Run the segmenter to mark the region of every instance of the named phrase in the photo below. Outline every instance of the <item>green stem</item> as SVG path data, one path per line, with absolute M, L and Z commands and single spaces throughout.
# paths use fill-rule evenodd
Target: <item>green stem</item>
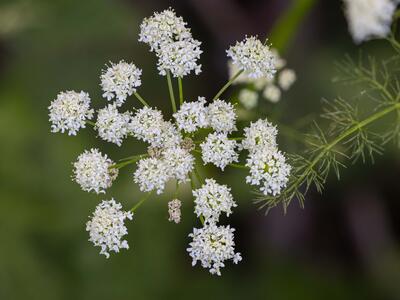
M 232 137 L 227 139 L 232 140 L 240 141 L 244 139 L 244 137 Z
M 230 163 L 232 164 L 227 165 L 235 168 L 244 169 L 248 169 L 250 168 L 244 165 L 234 163 Z
M 147 157 L 149 155 L 147 154 L 144 154 L 140 155 L 136 155 L 129 158 L 121 159 L 123 160 L 127 160 L 113 165 L 112 164 L 111 168 L 115 168 L 120 169 L 126 166 L 134 163 L 138 161 L 143 158 Z
M 145 106 L 149 107 L 148 103 L 142 98 L 138 92 L 134 92 L 135 97 Z
M 231 86 L 234 81 L 242 74 L 243 70 L 239 71 L 223 86 L 213 98 L 213 102 L 214 101 L 220 97 L 229 86 Z
M 95 127 L 96 123 L 92 121 L 88 120 L 86 120 L 86 124 L 90 125 L 94 127 Z
M 316 0 L 293 0 L 290 8 L 281 16 L 277 22 L 273 27 L 273 29 L 269 35 L 274 48 L 277 49 L 280 54 L 282 54 L 295 35 L 299 28 L 300 23 L 311 9 L 318 1 Z
M 199 183 L 202 184 L 204 182 L 199 172 L 197 167 L 194 168 L 194 173 Z
M 339 143 L 357 131 L 390 113 L 396 110 L 400 109 L 400 103 L 396 103 L 371 115 L 362 121 L 348 129 L 342 133 L 336 138 L 331 142 L 325 146 L 317 156 L 312 160 L 308 166 L 298 178 L 289 186 L 285 192 L 287 194 L 289 194 L 297 189 L 306 179 L 308 175 L 322 158 L 324 157 L 324 155 Z
M 176 105 L 174 93 L 172 84 L 170 72 L 168 70 L 167 75 L 167 79 L 169 92 L 172 108 L 172 109 L 175 114 L 176 110 Z
M 145 196 L 142 197 L 142 198 L 137 204 L 132 207 L 130 211 L 133 213 L 151 196 L 152 192 L 147 193 Z
M 180 104 L 181 106 L 183 103 L 183 91 L 182 78 L 180 77 L 178 77 L 179 94 Z

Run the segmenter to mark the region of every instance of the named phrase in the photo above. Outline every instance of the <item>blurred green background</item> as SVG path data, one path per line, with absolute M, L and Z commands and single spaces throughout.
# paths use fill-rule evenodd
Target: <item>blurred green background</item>
M 229 170 L 223 176 L 210 167 L 208 172 L 230 186 L 239 205 L 228 222 L 236 229 L 237 248 L 245 259 L 238 265 L 228 264 L 221 277 L 214 277 L 200 267 L 192 268 L 190 259 L 185 250 L 189 241 L 187 235 L 198 222 L 194 216 L 192 200 L 188 190 L 182 192 L 183 220 L 180 226 L 167 222 L 167 202 L 172 196 L 172 186 L 162 197 L 154 197 L 139 209 L 132 222 L 128 224 L 130 249 L 106 260 L 89 242 L 84 225 L 100 199 L 114 197 L 129 209 L 141 196 L 132 179 L 133 168 L 123 169 L 117 181 L 105 196 L 85 193 L 71 179 L 72 163 L 85 148 L 98 147 L 114 160 L 144 151 L 144 145 L 131 140 L 125 141 L 121 148 L 97 139 L 92 129 L 81 130 L 76 137 L 50 133 L 47 107 L 60 90 L 83 90 L 89 92 L 96 109 L 105 105 L 99 86 L 99 75 L 105 63 L 122 59 L 132 61 L 144 70 L 141 94 L 153 104 L 170 112 L 166 81 L 157 74 L 154 55 L 148 52 L 147 46 L 137 42 L 140 21 L 146 16 L 171 6 L 189 23 L 196 38 L 202 41 L 202 60 L 204 72 L 198 77 L 190 76 L 184 80 L 185 94 L 192 100 L 200 94 L 210 98 L 227 79 L 226 61 L 224 49 L 247 33 L 265 36 L 293 1 L 197 0 L 168 1 L 90 0 L 0 0 L 0 233 L 0 299 L 261 299 L 400 299 L 400 252 L 399 187 L 400 163 L 398 151 L 390 148 L 374 165 L 355 165 L 344 173 L 343 181 L 337 182 L 333 177 L 322 197 L 311 190 L 303 211 L 294 202 L 285 217 L 279 207 L 266 216 L 253 204 L 250 189 L 243 184 L 245 173 L 239 170 Z M 285 54 L 289 64 L 298 73 L 298 81 L 276 106 L 264 106 L 266 113 L 288 125 L 305 115 L 319 114 L 321 97 L 333 98 L 338 92 L 330 80 L 334 75 L 334 62 L 343 58 L 345 53 L 355 54 L 360 50 L 351 42 L 343 15 L 341 1 L 318 1 L 299 27 Z M 382 42 L 372 42 L 365 46 L 367 52 L 379 53 L 387 51 Z M 296 143 L 281 134 L 281 143 L 286 151 L 296 151 Z M 125 108 L 137 103 L 133 99 Z

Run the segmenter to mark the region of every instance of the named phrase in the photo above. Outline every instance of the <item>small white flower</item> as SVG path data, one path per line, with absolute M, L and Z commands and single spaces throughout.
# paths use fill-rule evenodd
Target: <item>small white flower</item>
M 182 40 L 166 44 L 161 47 L 158 53 L 158 69 L 160 75 L 166 76 L 168 71 L 171 72 L 174 77 L 183 77 L 189 74 L 194 71 L 196 75 L 201 74 L 201 65 L 197 63 L 198 58 L 199 59 L 202 52 L 200 49 L 201 42 L 198 41 L 192 38 L 188 39 Z
M 348 22 L 349 30 L 355 43 L 359 43 L 374 38 L 381 38 L 386 37 L 389 33 L 393 14 L 396 8 L 396 1 L 388 0 L 344 0 L 345 8 L 345 14 Z
M 168 204 L 169 222 L 175 222 L 176 224 L 180 223 L 181 219 L 181 201 L 177 199 L 174 199 L 168 202 Z
M 222 170 L 228 165 L 233 162 L 238 161 L 238 153 L 235 152 L 235 148 L 237 147 L 237 142 L 234 140 L 229 140 L 226 134 L 222 133 L 210 133 L 207 137 L 204 142 L 200 144 L 202 152 L 202 158 L 205 163 L 211 163 L 218 167 Z
M 194 267 L 199 260 L 203 268 L 208 268 L 210 273 L 213 274 L 221 275 L 220 269 L 224 267 L 227 260 L 231 260 L 236 264 L 242 260 L 241 253 L 235 253 L 234 233 L 235 229 L 229 226 L 218 226 L 214 224 L 208 224 L 199 229 L 193 227 L 193 233 L 188 235 L 193 239 L 187 250 L 192 259 L 192 264 Z
M 192 191 L 193 195 L 195 198 L 195 213 L 198 217 L 203 216 L 207 223 L 214 223 L 218 221 L 221 214 L 223 211 L 228 217 L 232 212 L 232 208 L 237 206 L 231 194 L 231 189 L 225 185 L 221 185 L 217 183 L 214 179 L 206 179 L 204 184 L 201 188 Z
M 132 119 L 131 124 L 131 130 L 133 134 L 137 139 L 142 140 L 149 143 L 159 143 L 161 138 L 161 134 L 163 129 L 164 123 L 163 117 L 161 111 L 148 107 L 144 107 L 139 109 Z
M 232 104 L 219 99 L 217 99 L 212 103 L 208 106 L 207 115 L 210 127 L 212 127 L 215 131 L 220 132 L 229 133 L 236 130 L 236 115 L 235 110 Z
M 242 141 L 242 147 L 250 152 L 255 152 L 262 148 L 276 148 L 277 146 L 276 138 L 277 134 L 277 128 L 265 119 L 260 119 L 255 122 L 250 124 L 250 126 L 244 129 L 244 138 Z
M 150 18 L 145 18 L 140 26 L 140 30 L 139 41 L 145 43 L 149 45 L 152 51 L 156 51 L 157 52 L 161 49 L 163 45 L 178 41 L 187 39 L 191 37 L 190 29 L 186 28 L 187 23 L 183 21 L 182 17 L 177 17 L 173 9 L 168 9 L 161 12 L 155 12 Z
M 134 182 L 138 184 L 141 191 L 146 192 L 156 190 L 157 194 L 161 194 L 163 192 L 166 183 L 169 179 L 168 169 L 166 163 L 162 159 L 154 158 L 146 158 L 138 161 L 136 170 L 134 174 Z
M 104 193 L 107 188 L 111 187 L 112 183 L 117 177 L 118 173 L 118 169 L 111 167 L 115 163 L 108 158 L 106 154 L 102 155 L 98 149 L 90 149 L 89 151 L 85 150 L 81 155 L 79 155 L 77 160 L 74 164 L 74 171 L 73 180 L 79 184 L 83 190 L 88 192 L 92 191 L 92 190 L 98 194 L 100 193 Z
M 92 119 L 94 111 L 90 107 L 90 103 L 91 101 L 88 94 L 82 91 L 80 93 L 73 91 L 66 91 L 58 94 L 56 99 L 52 101 L 49 107 L 49 119 L 52 124 L 51 129 L 52 132 L 63 132 L 68 131 L 68 135 L 76 135 L 78 130 L 81 128 L 85 128 L 86 120 Z
M 161 131 L 159 139 L 155 138 L 153 142 L 152 143 L 153 146 L 162 148 L 164 149 L 175 148 L 182 143 L 182 136 L 181 134 L 174 124 L 173 125 L 170 121 L 166 121 L 161 124 Z
M 131 118 L 131 112 L 119 113 L 118 111 L 115 102 L 114 104 L 110 104 L 106 107 L 99 110 L 95 127 L 98 131 L 99 136 L 104 140 L 110 142 L 117 144 L 119 146 L 121 146 L 123 139 L 129 135 L 131 126 L 130 124 Z
M 204 128 L 208 126 L 207 114 L 207 110 L 205 107 L 206 101 L 204 97 L 198 97 L 198 100 L 193 102 L 184 102 L 181 106 L 179 110 L 173 115 L 176 121 L 178 128 L 187 132 L 193 132 L 200 128 Z
M 185 182 L 189 180 L 189 173 L 193 170 L 195 161 L 193 155 L 186 151 L 180 148 L 170 148 L 165 150 L 163 154 L 163 158 L 167 168 L 168 177 L 177 179 L 181 183 Z
M 122 205 L 113 199 L 102 201 L 96 208 L 91 218 L 86 225 L 86 231 L 88 231 L 90 236 L 89 241 L 95 245 L 101 247 L 100 254 L 104 254 L 108 259 L 110 255 L 109 250 L 118 253 L 120 249 L 129 249 L 128 241 L 123 240 L 123 236 L 127 235 L 128 233 L 127 229 L 124 223 L 125 219 L 132 220 L 133 214 L 122 210 Z
M 125 101 L 127 97 L 132 95 L 141 84 L 141 80 L 142 70 L 138 68 L 132 63 L 127 63 L 123 60 L 116 64 L 112 63 L 107 69 L 102 71 L 101 80 L 101 85 L 103 92 L 103 96 L 108 100 L 116 98 L 115 102 L 118 107 L 122 105 Z
M 279 73 L 278 80 L 279 86 L 285 91 L 289 89 L 296 80 L 296 74 L 294 70 L 290 69 L 284 69 Z
M 233 64 L 235 64 L 241 69 L 245 71 L 247 76 L 251 78 L 256 78 L 263 77 L 272 78 L 276 71 L 274 56 L 267 45 L 264 45 L 260 40 L 253 36 L 247 37 L 242 41 L 238 42 L 227 50 L 227 54 L 232 60 Z
M 269 149 L 265 148 L 249 154 L 246 165 L 250 168 L 249 174 L 246 178 L 246 182 L 252 185 L 259 185 L 262 192 L 266 195 L 270 195 L 274 196 L 279 195 L 286 186 L 289 179 L 291 168 L 286 162 L 285 156 L 279 151 L 275 149 Z
M 273 103 L 277 103 L 280 100 L 281 96 L 281 92 L 279 88 L 273 84 L 268 84 L 265 88 L 263 92 L 263 96 L 268 100 Z
M 257 106 L 259 95 L 258 97 L 258 93 L 252 90 L 248 89 L 242 89 L 239 94 L 238 97 L 240 102 L 244 107 L 245 108 L 249 110 L 254 108 Z
M 271 52 L 274 57 L 275 66 L 278 71 L 286 66 L 286 60 L 281 57 L 277 49 L 273 48 L 271 48 Z

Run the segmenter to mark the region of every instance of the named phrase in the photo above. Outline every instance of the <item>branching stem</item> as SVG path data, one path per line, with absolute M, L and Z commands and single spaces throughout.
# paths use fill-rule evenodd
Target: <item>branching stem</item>
M 145 106 L 149 107 L 148 103 L 144 100 L 138 92 L 134 92 L 134 96 Z
M 242 70 L 240 71 L 239 71 L 223 86 L 213 98 L 213 102 L 214 101 L 220 97 L 224 92 L 227 88 L 229 88 L 236 79 L 242 74 L 243 70 Z
M 400 103 L 396 103 L 392 105 L 376 112 L 340 134 L 339 136 L 325 146 L 319 153 L 310 163 L 304 170 L 302 174 L 293 182 L 290 185 L 286 190 L 285 193 L 290 195 L 290 193 L 294 192 L 297 188 L 303 184 L 306 179 L 308 175 L 323 157 L 334 147 L 339 143 L 347 138 L 357 131 L 366 126 L 376 121 L 390 113 L 399 109 L 400 109 Z
M 132 207 L 130 211 L 133 213 L 148 199 L 149 199 L 152 193 L 153 192 L 150 192 L 148 193 L 141 198 L 137 204 Z

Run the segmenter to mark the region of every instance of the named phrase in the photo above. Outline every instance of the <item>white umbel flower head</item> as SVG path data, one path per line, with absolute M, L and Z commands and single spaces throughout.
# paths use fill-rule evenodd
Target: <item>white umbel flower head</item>
M 74 164 L 74 169 L 73 180 L 79 184 L 83 190 L 89 192 L 93 191 L 98 194 L 101 193 L 105 193 L 105 189 L 111 187 L 112 183 L 117 177 L 118 173 L 118 169 L 111 167 L 115 163 L 110 159 L 108 158 L 106 154 L 102 155 L 98 149 L 90 149 L 89 151 L 85 150 L 81 155 L 79 155 L 77 160 Z
M 155 143 L 160 143 L 161 135 L 163 129 L 164 123 L 163 117 L 161 111 L 148 107 L 144 107 L 139 109 L 133 117 L 131 123 L 131 130 L 134 136 L 138 139 L 152 144 Z
M 90 103 L 91 101 L 88 94 L 84 92 L 66 91 L 58 94 L 56 99 L 52 101 L 49 107 L 49 119 L 52 124 L 51 129 L 52 132 L 63 132 L 68 131 L 68 135 L 76 135 L 78 130 L 81 128 L 85 128 L 86 120 L 92 119 L 94 111 L 90 107 Z
M 238 206 L 233 199 L 230 188 L 225 185 L 221 185 L 217 183 L 214 179 L 206 179 L 204 185 L 200 188 L 191 192 L 195 198 L 195 213 L 198 217 L 203 216 L 207 223 L 214 223 L 218 221 L 220 216 L 223 211 L 228 217 L 232 212 L 232 208 Z
M 210 273 L 213 274 L 221 275 L 221 270 L 225 265 L 225 261 L 231 260 L 236 264 L 242 260 L 241 253 L 235 252 L 234 233 L 235 229 L 229 226 L 218 226 L 214 224 L 208 224 L 199 229 L 194 228 L 192 233 L 188 235 L 193 239 L 187 250 L 192 259 L 192 265 L 195 266 L 197 262 L 200 262 L 203 268 L 208 268 Z
M 163 45 L 178 41 L 187 39 L 191 37 L 190 29 L 186 28 L 187 23 L 183 21 L 182 17 L 177 17 L 174 10 L 168 9 L 161 12 L 156 12 L 150 17 L 144 19 L 140 27 L 139 41 L 145 43 L 149 45 L 152 51 L 159 52 Z
M 244 129 L 244 138 L 242 141 L 242 147 L 250 152 L 254 152 L 260 149 L 264 148 L 268 148 L 272 149 L 277 147 L 276 137 L 278 132 L 276 126 L 273 126 L 272 123 L 268 122 L 267 119 L 260 119 L 255 122 L 250 124 L 250 126 Z
M 118 107 L 122 105 L 125 101 L 127 97 L 132 95 L 141 84 L 141 80 L 142 70 L 138 68 L 132 63 L 128 63 L 122 60 L 117 64 L 112 63 L 107 69 L 102 71 L 101 80 L 101 85 L 103 92 L 103 97 L 109 100 L 116 98 L 115 102 Z
M 246 182 L 252 185 L 256 185 L 260 186 L 260 190 L 266 195 L 270 195 L 274 196 L 279 195 L 286 186 L 290 176 L 291 167 L 286 161 L 285 157 L 281 152 L 276 149 L 268 149 L 266 148 L 249 154 L 246 165 L 250 168 L 249 174 L 246 178 Z
M 100 254 L 104 254 L 108 259 L 110 255 L 109 252 L 112 251 L 118 253 L 120 249 L 129 249 L 128 242 L 122 238 L 129 233 L 124 223 L 125 219 L 132 220 L 133 214 L 122 210 L 122 205 L 113 199 L 102 201 L 96 208 L 91 218 L 86 225 L 86 231 L 88 231 L 90 236 L 89 241 L 95 245 L 101 247 Z
M 130 123 L 131 119 L 131 112 L 119 113 L 115 103 L 114 104 L 110 104 L 106 107 L 99 110 L 95 127 L 97 130 L 100 137 L 104 140 L 121 146 L 123 139 L 129 135 L 131 127 Z
M 177 199 L 174 199 L 168 202 L 168 204 L 169 222 L 175 222 L 176 224 L 180 223 L 181 219 L 181 201 Z
M 189 74 L 193 71 L 197 75 L 201 73 L 201 64 L 198 64 L 197 61 L 199 59 L 202 52 L 200 49 L 201 42 L 198 41 L 192 38 L 166 44 L 162 46 L 158 53 L 158 66 L 159 74 L 165 76 L 167 75 L 167 72 L 171 72 L 174 77 L 183 77 Z
M 237 65 L 241 69 L 245 71 L 247 76 L 251 78 L 258 78 L 262 77 L 273 78 L 276 71 L 274 57 L 268 46 L 263 44 L 260 40 L 253 36 L 247 37 L 242 41 L 238 42 L 227 50 L 227 54 L 232 60 L 233 64 Z
M 148 192 L 156 190 L 157 194 L 161 194 L 165 187 L 166 182 L 169 180 L 168 169 L 165 162 L 161 159 L 150 157 L 152 158 L 146 158 L 139 160 L 137 164 L 137 168 L 134 174 L 134 182 L 139 185 L 139 189 L 143 192 Z
M 273 103 L 277 103 L 280 100 L 281 96 L 281 92 L 279 88 L 273 84 L 268 84 L 265 88 L 263 92 L 263 96 L 268 100 Z
M 208 106 L 207 115 L 210 127 L 212 127 L 215 131 L 220 132 L 229 133 L 236 130 L 236 115 L 234 107 L 232 104 L 219 99 L 217 99 L 212 103 Z
M 183 149 L 179 148 L 170 148 L 165 150 L 163 154 L 164 161 L 166 165 L 168 174 L 170 178 L 173 178 L 177 180 L 181 183 L 189 181 L 189 174 L 193 169 L 195 160 L 192 154 Z
M 243 107 L 249 110 L 254 108 L 257 106 L 259 95 L 258 97 L 258 93 L 252 90 L 248 89 L 242 89 L 239 94 L 238 97 L 239 100 Z
M 198 100 L 193 102 L 184 102 L 181 106 L 179 110 L 173 115 L 176 121 L 176 123 L 179 129 L 189 133 L 193 132 L 200 128 L 204 128 L 208 126 L 207 111 L 205 107 L 206 101 L 204 97 L 198 97 Z
M 348 23 L 349 30 L 355 43 L 359 43 L 374 38 L 381 38 L 386 37 L 389 33 L 393 14 L 396 8 L 396 1 L 392 0 L 344 0 L 345 8 L 345 13 Z
M 161 131 L 159 139 L 154 138 L 154 140 L 152 143 L 153 146 L 162 148 L 163 149 L 175 148 L 182 143 L 182 136 L 181 134 L 174 124 L 173 125 L 170 121 L 166 121 L 162 123 L 161 127 Z
M 235 148 L 237 147 L 237 142 L 234 140 L 229 140 L 226 134 L 222 133 L 210 133 L 207 137 L 204 142 L 200 144 L 202 152 L 202 158 L 205 163 L 211 163 L 218 167 L 222 170 L 228 165 L 234 162 L 238 162 L 238 153 L 235 152 Z
M 294 70 L 290 69 L 283 69 L 279 74 L 278 79 L 278 83 L 282 90 L 286 91 L 287 90 L 291 87 L 296 80 L 296 74 Z

